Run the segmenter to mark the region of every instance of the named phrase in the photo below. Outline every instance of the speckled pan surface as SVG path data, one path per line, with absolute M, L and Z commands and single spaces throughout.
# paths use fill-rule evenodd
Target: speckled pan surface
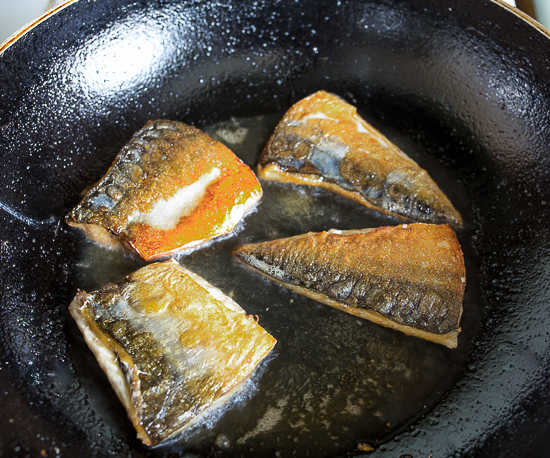
M 550 410 L 549 216 L 550 200 L 550 41 L 546 32 L 496 2 L 474 0 L 282 1 L 278 2 L 79 0 L 61 8 L 4 48 L 0 55 L 0 414 L 0 449 L 5 456 L 228 456 L 346 456 L 370 445 L 376 449 L 370 456 L 544 456 L 549 454 Z M 247 165 L 255 166 L 270 129 L 295 101 L 323 88 L 358 106 L 359 113 L 427 170 L 460 212 L 466 224 L 457 233 L 466 261 L 467 283 L 458 349 L 451 350 L 395 333 L 299 297 L 239 267 L 229 253 L 242 244 L 313 231 L 399 224 L 400 220 L 375 213 L 327 192 L 263 182 L 264 196 L 256 211 L 247 217 L 235 234 L 178 259 L 229 295 L 249 313 L 258 315 L 262 326 L 279 341 L 276 349 L 231 406 L 170 447 L 151 450 L 140 445 L 124 412 L 66 310 L 78 287 L 89 290 L 120 279 L 143 263 L 100 250 L 62 222 L 65 214 L 80 200 L 80 192 L 103 176 L 120 147 L 150 119 L 165 118 L 193 124 L 228 142 Z

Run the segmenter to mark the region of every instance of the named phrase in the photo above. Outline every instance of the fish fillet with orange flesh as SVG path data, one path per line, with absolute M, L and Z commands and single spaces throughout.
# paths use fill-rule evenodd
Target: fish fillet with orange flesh
M 234 253 L 241 262 L 300 294 L 349 313 L 402 332 L 454 348 L 457 344 L 465 284 L 465 269 L 462 251 L 454 231 L 447 225 L 416 224 L 348 231 L 334 231 L 305 234 L 283 239 L 243 246 Z
M 169 439 L 198 420 L 207 410 L 226 401 L 269 353 L 277 342 L 251 316 L 247 316 L 239 305 L 200 277 L 182 267 L 173 260 L 148 265 L 128 276 L 116 284 L 110 284 L 91 294 L 79 291 L 70 306 L 70 313 L 76 321 L 87 343 L 127 411 L 140 439 L 147 445 L 156 445 Z
M 298 184 L 323 187 L 379 211 L 400 216 L 410 220 L 428 223 L 439 223 L 462 224 L 461 216 L 427 172 L 390 141 L 357 114 L 356 108 L 334 95 L 324 91 L 320 91 L 299 101 L 290 108 L 276 127 L 261 156 L 257 175 L 262 179 Z
M 154 120 L 148 122 L 119 153 L 106 175 L 86 192 L 80 204 L 71 211 L 66 219 L 67 223 L 80 229 L 93 241 L 110 248 L 124 247 L 147 260 L 152 260 L 201 243 L 205 241 L 231 232 L 246 212 L 256 205 L 262 195 L 261 187 L 253 172 L 229 149 L 196 128 L 179 122 Z

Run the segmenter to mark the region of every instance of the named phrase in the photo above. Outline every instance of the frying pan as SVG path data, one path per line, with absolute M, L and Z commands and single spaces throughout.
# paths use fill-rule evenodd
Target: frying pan
M 367 445 L 375 450 L 368 456 L 550 456 L 550 406 L 550 298 L 549 279 L 550 217 L 550 38 L 546 30 L 500 2 L 477 0 L 284 0 L 278 1 L 82 0 L 67 2 L 0 47 L 0 271 L 0 449 L 4 456 L 345 456 L 366 454 Z M 179 260 L 230 294 L 279 340 L 275 351 L 227 408 L 169 446 L 149 450 L 138 442 L 126 415 L 66 311 L 77 288 L 90 289 L 118 279 L 141 265 L 139 261 L 97 248 L 63 223 L 64 214 L 79 201 L 81 191 L 101 177 L 122 145 L 150 118 L 169 118 L 196 125 L 218 136 L 238 126 L 248 132 L 246 142 L 232 146 L 253 167 L 263 143 L 282 112 L 297 100 L 319 89 L 334 92 L 357 106 L 359 113 L 425 167 L 463 215 L 466 225 L 457 231 L 466 259 L 467 285 L 458 349 L 450 350 L 378 327 L 301 298 L 237 266 L 229 252 L 240 244 L 310 231 L 399 224 L 399 220 L 374 213 L 321 190 L 265 183 L 262 204 L 240 225 L 237 234 L 182 256 Z

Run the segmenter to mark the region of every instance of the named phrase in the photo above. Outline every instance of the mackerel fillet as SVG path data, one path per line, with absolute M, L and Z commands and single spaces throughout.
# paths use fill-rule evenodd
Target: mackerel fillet
M 202 243 L 208 240 L 231 232 L 246 212 L 256 205 L 262 195 L 261 187 L 253 172 L 233 152 L 198 129 L 179 122 L 163 120 L 154 120 L 148 122 L 122 149 L 105 176 L 87 191 L 83 199 L 66 217 L 66 222 L 84 232 L 87 237 L 101 245 L 111 248 L 124 248 L 146 260 L 152 260 Z
M 234 253 L 237 259 L 261 273 L 300 294 L 349 313 L 402 332 L 454 348 L 457 344 L 466 277 L 463 255 L 456 235 L 449 225 L 433 225 L 419 223 L 406 225 L 349 231 L 332 231 L 317 233 L 309 233 L 288 238 L 243 246 Z
M 287 111 L 275 129 L 262 153 L 258 169 L 258 178 L 282 182 L 322 187 L 356 201 L 369 208 L 385 213 L 400 216 L 408 220 L 430 223 L 462 224 L 462 217 L 427 172 L 372 126 L 357 114 L 356 108 L 334 95 L 324 91 L 319 91 L 299 101 Z
M 85 339 L 127 411 L 140 439 L 147 445 L 156 445 L 169 439 L 198 420 L 207 410 L 226 401 L 269 353 L 277 342 L 251 316 L 247 316 L 239 305 L 203 279 L 180 265 L 173 260 L 148 265 L 128 276 L 116 284 L 109 284 L 90 294 L 79 290 L 69 309 Z

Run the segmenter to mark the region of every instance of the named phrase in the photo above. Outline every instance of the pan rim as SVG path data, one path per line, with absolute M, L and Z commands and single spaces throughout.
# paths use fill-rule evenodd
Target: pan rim
M 546 28 L 546 27 L 523 11 L 518 8 L 511 5 L 503 0 L 490 0 L 491 2 L 499 5 L 507 9 L 513 14 L 517 17 L 523 20 L 542 33 L 548 38 L 550 38 L 550 30 Z
M 10 36 L 4 42 L 0 43 L 0 56 L 10 47 L 29 31 L 33 29 L 38 25 L 65 8 L 71 4 L 80 1 L 78 0 L 66 0 L 59 4 L 54 6 L 35 18 L 19 29 Z
M 80 0 L 65 0 L 65 1 L 47 10 L 42 14 L 15 32 L 9 37 L 4 42 L 0 43 L 0 56 L 23 36 L 40 24 L 67 7 Z M 526 13 L 516 7 L 512 6 L 503 0 L 488 0 L 508 10 L 517 17 L 530 25 L 546 36 L 547 39 L 550 39 L 550 30 L 534 19 Z

